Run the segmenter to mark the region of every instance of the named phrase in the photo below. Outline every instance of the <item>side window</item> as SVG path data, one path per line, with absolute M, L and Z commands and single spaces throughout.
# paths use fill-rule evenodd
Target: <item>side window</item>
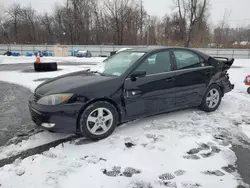
M 160 52 L 152 55 L 150 56 L 145 60 L 142 63 L 136 70 L 137 71 L 146 71 L 147 76 L 148 75 L 160 73 L 167 72 L 171 71 L 171 65 L 170 52 L 168 51 L 163 51 L 165 52 Z
M 177 68 L 178 69 L 192 68 L 199 67 L 203 66 L 203 60 L 197 55 L 191 52 L 184 50 L 174 50 L 174 52 Z

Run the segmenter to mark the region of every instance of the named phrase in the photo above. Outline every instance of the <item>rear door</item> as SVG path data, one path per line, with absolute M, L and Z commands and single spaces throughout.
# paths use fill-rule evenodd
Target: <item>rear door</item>
M 146 76 L 141 78 L 137 78 L 135 81 L 131 80 L 129 76 L 125 81 L 124 86 L 124 96 L 127 114 L 130 117 L 134 117 L 140 115 L 146 115 L 153 114 L 157 112 L 163 111 L 174 106 L 175 104 L 174 81 L 174 74 L 172 71 L 173 63 L 170 55 L 170 51 L 166 50 L 151 55 L 144 60 L 134 71 L 146 71 Z
M 186 106 L 186 107 L 194 105 L 199 105 L 201 102 L 205 91 L 211 79 L 213 72 L 213 67 L 208 64 L 204 59 L 197 54 L 192 51 L 184 49 L 175 49 L 171 52 L 174 58 L 175 66 L 175 76 L 176 98 L 176 105 L 179 106 Z

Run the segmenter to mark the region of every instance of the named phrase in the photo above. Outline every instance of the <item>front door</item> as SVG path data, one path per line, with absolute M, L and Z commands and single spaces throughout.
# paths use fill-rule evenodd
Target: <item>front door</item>
M 201 103 L 203 95 L 206 90 L 209 83 L 212 75 L 212 71 L 213 67 L 208 65 L 206 61 L 201 57 L 197 54 L 191 51 L 182 49 L 174 49 L 173 52 L 176 68 L 175 72 L 176 101 L 176 106 L 186 106 L 186 107 L 194 105 L 198 105 Z
M 141 78 L 136 78 L 136 80 L 132 80 L 128 77 L 125 81 L 124 86 L 124 96 L 127 114 L 127 116 L 131 118 L 140 115 L 146 115 L 153 114 L 158 112 L 163 111 L 174 106 L 175 102 L 174 83 L 174 73 L 170 71 L 172 71 L 172 62 L 169 51 L 162 51 L 149 56 L 133 71 L 146 71 L 146 76 Z

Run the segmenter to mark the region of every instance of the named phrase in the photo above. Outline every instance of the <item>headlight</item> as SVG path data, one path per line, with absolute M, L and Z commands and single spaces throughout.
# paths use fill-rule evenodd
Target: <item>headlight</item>
M 47 105 L 56 105 L 60 104 L 64 102 L 66 102 L 74 95 L 72 94 L 53 94 L 55 95 L 51 95 L 43 97 L 39 100 L 37 102 L 38 104 Z

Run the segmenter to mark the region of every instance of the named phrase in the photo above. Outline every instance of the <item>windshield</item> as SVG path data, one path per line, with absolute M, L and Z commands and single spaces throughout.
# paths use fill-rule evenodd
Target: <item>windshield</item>
M 112 56 L 104 61 L 104 66 L 103 75 L 114 76 L 118 76 L 118 77 L 122 75 L 127 71 L 129 67 L 135 63 L 139 58 L 145 54 L 146 53 L 138 52 L 133 52 L 123 51 L 125 52 L 120 52 Z

